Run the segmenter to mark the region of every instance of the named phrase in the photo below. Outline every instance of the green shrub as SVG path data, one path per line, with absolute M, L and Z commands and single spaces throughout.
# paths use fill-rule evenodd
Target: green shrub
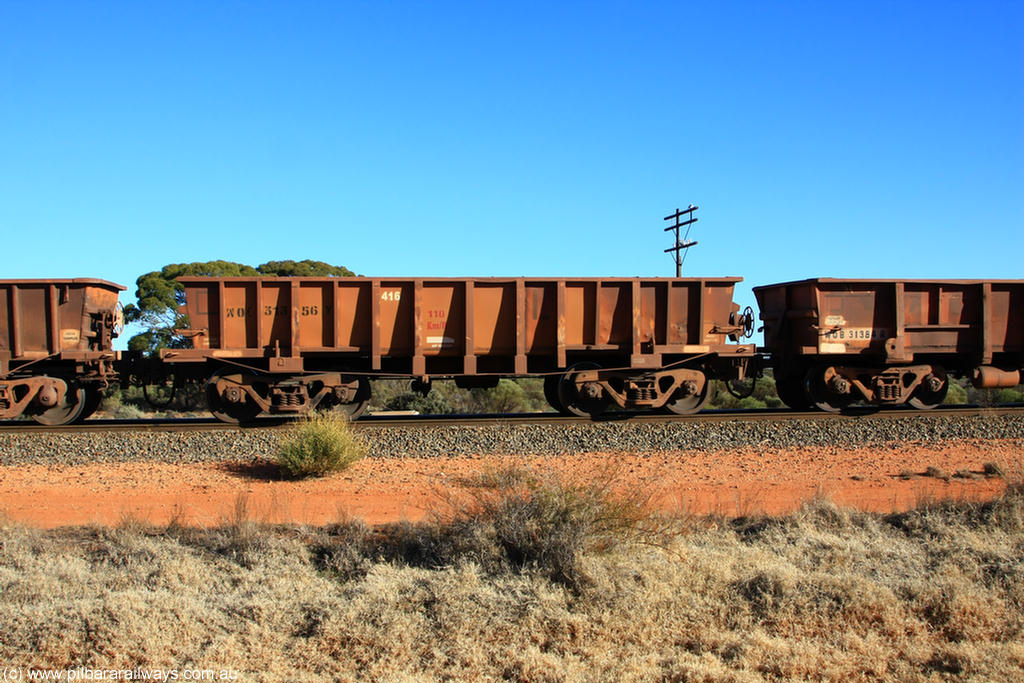
M 136 405 L 132 404 L 115 404 L 110 409 L 111 416 L 116 419 L 123 420 L 134 420 L 146 417 L 146 413 Z
M 294 477 L 320 476 L 345 469 L 363 457 L 366 449 L 361 439 L 355 434 L 344 416 L 330 413 L 317 413 L 303 419 L 290 428 L 279 444 L 276 456 L 276 464 L 288 475 Z
M 959 405 L 968 403 L 968 392 L 962 384 L 952 379 L 950 379 L 947 393 L 942 404 L 951 405 Z
M 739 400 L 737 406 L 742 409 L 762 409 L 766 408 L 766 402 L 752 396 L 750 396 Z
M 715 392 L 708 406 L 714 409 L 753 409 L 778 408 L 783 405 L 777 394 L 774 378 L 770 374 L 755 379 L 749 378 L 745 381 L 732 383 L 733 389 L 742 396 L 749 391 L 750 395 L 743 398 L 738 398 L 730 393 L 725 382 L 721 380 L 713 380 Z M 754 387 L 750 387 L 750 382 L 754 382 Z
M 543 393 L 543 380 L 539 378 L 522 378 L 513 380 L 502 378 L 494 388 L 459 388 L 454 381 L 446 380 L 433 381 L 431 391 L 425 396 L 411 389 L 408 381 L 388 380 L 373 381 L 373 396 L 370 406 L 371 410 L 415 410 L 422 414 L 476 414 L 536 412 L 550 410 Z
M 417 392 L 411 391 L 399 395 L 389 401 L 385 406 L 387 410 L 396 411 L 415 411 L 421 414 L 430 415 L 439 415 L 450 414 L 454 412 L 444 397 L 433 391 L 425 396 Z
M 995 395 L 994 402 L 998 404 L 1019 403 L 1024 400 L 1024 396 L 1021 392 L 1014 389 L 1004 388 L 997 391 Z

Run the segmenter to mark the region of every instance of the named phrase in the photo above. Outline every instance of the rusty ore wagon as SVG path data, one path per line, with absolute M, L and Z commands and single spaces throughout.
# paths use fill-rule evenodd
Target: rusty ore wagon
M 970 377 L 978 388 L 1013 387 L 1021 382 L 1024 365 L 1024 280 L 866 280 L 818 278 L 754 288 L 764 325 L 765 347 L 770 354 L 779 395 L 792 408 L 814 407 L 835 412 L 858 400 L 879 405 L 907 404 L 923 410 L 941 404 L 947 392 L 949 375 Z
M 0 419 L 12 419 L 24 414 L 45 425 L 63 425 L 86 418 L 98 407 L 102 390 L 109 381 L 116 380 L 118 353 L 113 351 L 112 342 L 122 325 L 118 297 L 124 286 L 97 279 L 55 279 L 51 280 L 0 280 Z
M 370 398 L 369 378 L 408 377 L 423 391 L 434 378 L 452 378 L 462 387 L 495 386 L 501 377 L 544 376 L 547 400 L 563 412 L 593 416 L 612 404 L 626 409 L 664 409 L 678 413 L 696 412 L 709 400 L 711 378 L 743 378 L 755 353 L 754 345 L 733 343 L 752 332 L 753 311 L 740 312 L 731 297 L 738 278 L 639 278 L 617 279 L 468 278 L 181 277 L 190 329 L 177 331 L 187 339 L 189 348 L 162 350 L 162 363 L 177 376 L 204 379 L 211 412 L 226 422 L 246 421 L 267 413 L 296 413 L 329 407 L 358 417 Z

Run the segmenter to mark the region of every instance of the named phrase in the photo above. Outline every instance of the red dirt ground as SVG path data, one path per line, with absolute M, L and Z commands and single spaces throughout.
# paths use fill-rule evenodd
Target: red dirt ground
M 1024 471 L 1020 441 L 984 441 L 871 449 L 811 448 L 792 450 L 742 450 L 710 453 L 672 452 L 639 455 L 623 453 L 536 457 L 453 457 L 363 460 L 344 472 L 323 478 L 303 481 L 278 480 L 274 469 L 268 465 L 232 463 L 175 465 L 151 463 L 0 467 L 0 514 L 13 521 L 41 527 L 87 524 L 117 524 L 131 519 L 207 526 L 246 519 L 271 523 L 284 522 L 319 525 L 355 517 L 372 524 L 421 519 L 432 510 L 444 509 L 442 501 L 460 488 L 460 480 L 509 464 L 526 464 L 539 473 L 555 471 L 574 480 L 613 475 L 616 486 L 650 491 L 656 504 L 665 510 L 732 515 L 788 512 L 815 496 L 824 496 L 842 505 L 883 512 L 907 509 L 919 503 L 939 499 L 990 499 L 1005 490 L 1004 478 L 983 476 L 985 463 L 997 463 L 1012 478 Z

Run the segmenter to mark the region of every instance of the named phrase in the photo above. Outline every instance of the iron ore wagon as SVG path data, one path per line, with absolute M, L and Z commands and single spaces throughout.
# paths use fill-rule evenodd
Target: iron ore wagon
M 819 278 L 754 288 L 764 326 L 765 346 L 770 355 L 779 396 L 789 407 L 837 411 L 858 400 L 880 405 L 908 404 L 919 409 L 933 408 L 945 399 L 950 375 L 970 377 L 978 388 L 1014 387 L 1021 382 L 1024 365 L 1024 280 L 866 280 Z
M 107 281 L 95 279 L 55 279 L 51 280 L 0 280 L 0 419 L 12 419 L 24 414 L 45 425 L 62 425 L 84 419 L 98 408 L 103 387 L 117 378 L 118 353 L 113 350 L 112 343 L 122 324 L 117 294 L 125 287 Z
M 601 279 L 457 278 L 181 277 L 190 329 L 179 330 L 190 348 L 162 350 L 162 363 L 178 376 L 205 379 L 210 410 L 225 422 L 247 421 L 265 413 L 295 413 L 332 407 L 357 418 L 370 399 L 369 377 L 410 377 L 421 390 L 428 390 L 432 378 L 453 378 L 460 387 L 495 386 L 501 376 L 545 376 L 545 394 L 552 405 L 568 414 L 595 415 L 611 405 L 629 409 L 664 409 L 679 413 L 697 412 L 708 402 L 711 378 L 738 379 L 745 377 L 755 353 L 754 345 L 735 343 L 752 332 L 753 314 L 748 308 L 742 315 L 732 299 L 734 286 L 742 278 L 649 278 Z

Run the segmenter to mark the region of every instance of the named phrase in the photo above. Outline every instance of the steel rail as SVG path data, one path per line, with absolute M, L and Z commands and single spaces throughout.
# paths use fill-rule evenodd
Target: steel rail
M 855 409 L 842 413 L 806 411 L 752 409 L 748 410 L 707 410 L 691 415 L 679 415 L 648 413 L 610 413 L 595 419 L 548 413 L 489 415 L 428 415 L 406 416 L 365 415 L 352 425 L 358 430 L 373 428 L 429 428 L 459 426 L 478 426 L 567 425 L 620 423 L 723 422 L 860 420 L 913 419 L 920 417 L 969 417 L 1013 415 L 1024 415 L 1024 405 L 988 406 L 965 406 L 921 411 L 909 408 L 893 408 L 881 410 Z M 224 423 L 212 418 L 197 418 L 122 420 L 104 419 L 88 420 L 81 424 L 53 427 L 26 421 L 0 421 L 0 433 L 13 434 L 119 432 L 164 432 L 284 429 L 295 420 L 271 417 L 257 419 L 254 423 L 242 426 Z

